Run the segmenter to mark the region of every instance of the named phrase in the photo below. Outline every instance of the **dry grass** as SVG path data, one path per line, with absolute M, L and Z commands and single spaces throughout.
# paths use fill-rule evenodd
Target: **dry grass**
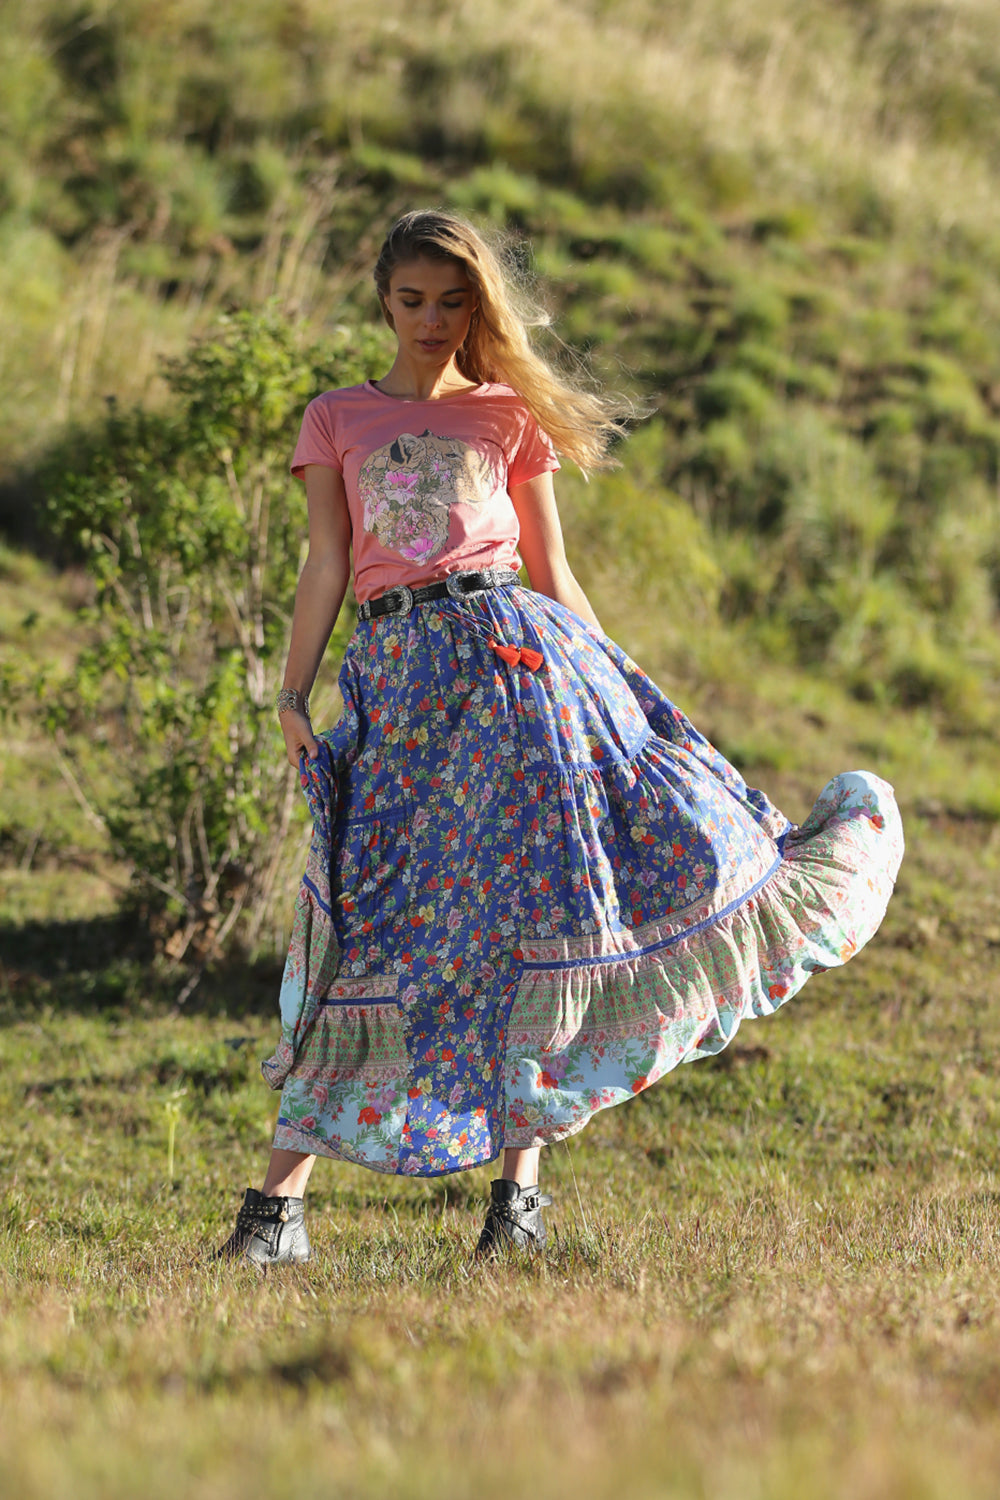
M 322 1495 L 427 1497 L 532 1493 L 698 1497 L 940 1500 L 991 1495 L 1000 1452 L 997 1274 L 1000 1267 L 1000 1011 L 1000 904 L 996 823 L 961 806 L 960 742 L 936 744 L 937 792 L 925 793 L 929 736 L 918 717 L 881 725 L 872 709 L 828 699 L 824 727 L 800 684 L 771 680 L 762 701 L 745 685 L 702 705 L 722 743 L 737 734 L 762 783 L 800 816 L 819 763 L 849 764 L 861 743 L 879 738 L 880 765 L 897 777 L 911 842 L 898 893 L 879 939 L 846 970 L 818 978 L 787 1012 L 743 1031 L 727 1056 L 680 1071 L 627 1109 L 608 1111 L 545 1164 L 555 1199 L 553 1248 L 539 1263 L 481 1271 L 469 1261 L 490 1169 L 443 1180 L 400 1181 L 321 1163 L 309 1203 L 316 1260 L 306 1269 L 266 1276 L 214 1267 L 205 1252 L 225 1236 L 244 1182 L 258 1179 L 275 1102 L 256 1078 L 255 1061 L 272 1040 L 271 975 L 257 978 L 257 995 L 208 986 L 199 1013 L 172 1015 L 141 978 L 87 968 L 87 929 L 6 935 L 0 1098 L 6 1129 L 0 1152 L 0 1399 L 7 1487 L 20 1497 L 116 1497 Z M 166 1181 L 166 1105 L 181 1103 L 174 1183 Z M 795 763 L 767 769 L 768 750 L 799 722 Z
M 363 1251 L 263 1285 L 189 1268 L 181 1257 L 75 1255 L 67 1286 L 42 1290 L 29 1317 L 19 1310 L 4 1334 L 8 1420 L 21 1437 L 7 1471 L 14 1494 L 134 1495 L 263 1495 L 287 1489 L 292 1464 L 300 1494 L 492 1495 L 536 1486 L 596 1496 L 620 1493 L 623 1477 L 638 1495 L 785 1496 L 986 1495 L 998 1453 L 995 1277 L 997 1248 L 988 1210 L 965 1195 L 940 1203 L 934 1217 L 947 1271 L 920 1247 L 924 1208 L 876 1229 L 879 1212 L 858 1213 L 831 1233 L 811 1204 L 741 1205 L 671 1232 L 620 1233 L 593 1272 L 567 1253 L 541 1274 L 505 1273 L 470 1278 L 456 1242 L 403 1220 L 408 1246 L 384 1279 L 377 1271 L 399 1240 L 380 1225 L 382 1246 L 372 1247 L 370 1222 Z M 851 1245 L 875 1236 L 881 1252 L 877 1269 L 850 1266 Z M 79 1281 L 89 1267 L 101 1290 L 79 1297 Z M 956 1258 L 955 1243 L 979 1228 L 981 1239 Z

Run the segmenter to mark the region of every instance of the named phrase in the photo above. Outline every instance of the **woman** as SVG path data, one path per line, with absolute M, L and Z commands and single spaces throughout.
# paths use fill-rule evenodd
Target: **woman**
M 619 408 L 558 376 L 530 347 L 527 324 L 497 259 L 474 228 L 446 212 L 415 212 L 392 226 L 374 272 L 382 311 L 398 342 L 393 366 L 381 379 L 319 396 L 307 408 L 291 471 L 306 481 L 310 549 L 296 595 L 290 651 L 278 709 L 290 760 L 299 766 L 316 825 L 281 993 L 282 1039 L 262 1071 L 283 1100 L 263 1190 L 249 1190 L 224 1253 L 265 1265 L 308 1258 L 302 1196 L 317 1153 L 389 1172 L 434 1176 L 502 1158 L 477 1252 L 544 1244 L 539 1147 L 580 1130 L 595 1111 L 632 1097 L 678 1064 L 722 1050 L 744 1017 L 769 1013 L 795 994 L 812 971 L 842 963 L 877 930 L 902 853 L 901 829 L 890 787 L 867 772 L 835 777 L 800 830 L 753 790 L 603 632 L 566 559 L 552 485 L 556 449 L 586 469 L 602 464 Z M 314 735 L 306 700 L 349 584 L 352 554 L 359 618 L 340 675 L 344 714 L 332 730 Z M 532 589 L 517 579 L 522 558 Z

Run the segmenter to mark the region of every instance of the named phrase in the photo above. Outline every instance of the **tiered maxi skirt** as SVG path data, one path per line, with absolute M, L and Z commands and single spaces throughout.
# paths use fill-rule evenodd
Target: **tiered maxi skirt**
M 744 1019 L 769 1014 L 790 999 L 814 971 L 842 964 L 872 937 L 883 916 L 904 846 L 892 788 L 867 771 L 839 774 L 825 787 L 804 825 L 795 827 L 730 765 L 612 641 L 545 596 L 515 585 L 358 624 L 339 677 L 345 711 L 302 770 L 314 831 L 281 989 L 281 1040 L 262 1072 L 281 1097 L 275 1147 L 336 1157 L 384 1172 L 431 1176 L 492 1161 L 503 1148 L 547 1144 L 578 1132 L 596 1111 L 629 1099 L 682 1063 L 720 1052 Z

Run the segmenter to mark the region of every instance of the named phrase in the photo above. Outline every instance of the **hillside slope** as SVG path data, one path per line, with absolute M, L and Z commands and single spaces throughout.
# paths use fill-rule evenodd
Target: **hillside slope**
M 783 671 L 791 698 L 810 698 L 816 678 L 896 719 L 904 741 L 914 712 L 968 740 L 970 765 L 991 755 L 1000 702 L 1000 12 L 986 0 L 670 0 L 525 0 L 381 5 L 173 0 L 0 3 L 0 399 L 7 437 L 0 459 L 0 517 L 16 547 L 2 556 L 4 655 L 23 671 L 83 639 L 77 614 L 18 604 L 49 589 L 35 562 L 19 557 L 41 502 L 36 465 L 71 423 L 100 432 L 108 400 L 163 405 L 160 357 L 183 350 L 227 308 L 273 306 L 305 343 L 374 321 L 370 266 L 387 218 L 405 207 L 440 201 L 511 232 L 514 261 L 538 274 L 562 335 L 607 379 L 628 386 L 653 415 L 622 448 L 622 469 L 589 482 L 564 472 L 559 487 L 574 562 L 608 626 L 654 671 L 689 695 L 730 680 L 736 659 L 773 694 Z M 35 836 L 6 792 L 2 811 L 19 861 Z M 42 775 L 29 733 L 8 768 L 8 786 Z M 994 804 L 977 780 L 963 791 L 981 809 Z M 87 832 L 67 803 L 76 846 Z M 86 594 L 71 581 L 71 612 Z
M 441 200 L 524 234 L 568 340 L 589 349 L 600 372 L 636 386 L 663 418 L 640 463 L 642 485 L 677 492 L 701 529 L 693 567 L 708 550 L 719 573 L 711 602 L 727 619 L 780 617 L 766 645 L 797 660 L 831 660 L 861 688 L 876 676 L 896 702 L 937 700 L 974 719 L 982 674 L 995 686 L 994 632 L 1000 574 L 997 493 L 1000 446 L 999 14 L 990 3 L 805 3 L 777 0 L 750 9 L 727 0 L 418 5 L 237 4 L 135 0 L 72 7 L 45 0 L 30 9 L 6 3 L 0 69 L 0 394 L 7 434 L 8 517 L 23 505 L 16 476 L 67 418 L 95 419 L 106 397 L 156 399 L 158 355 L 179 349 L 224 306 L 276 298 L 306 334 L 372 312 L 368 267 L 387 215 L 410 204 Z

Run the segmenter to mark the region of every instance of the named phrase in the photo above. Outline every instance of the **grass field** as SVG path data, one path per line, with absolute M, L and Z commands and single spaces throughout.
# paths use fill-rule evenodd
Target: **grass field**
M 869 949 L 711 1061 L 685 1068 L 544 1158 L 553 1242 L 539 1261 L 483 1269 L 471 1263 L 491 1171 L 407 1182 L 321 1162 L 309 1198 L 312 1264 L 266 1278 L 213 1263 L 247 1183 L 259 1184 L 277 1109 L 256 1068 L 274 1043 L 283 916 L 253 959 L 210 971 L 184 1007 L 174 1003 L 183 979 L 117 908 L 128 879 L 30 713 L 0 730 L 0 1500 L 450 1499 L 573 1495 L 581 1500 L 993 1500 L 1000 1472 L 1000 651 L 1000 374 L 1000 125 L 997 0 L 502 0 L 259 0 L 0 1 L 0 667 L 34 682 L 73 663 L 93 628 L 83 564 L 58 572 L 42 540 L 40 462 L 73 420 L 98 428 L 110 399 L 164 408 L 161 355 L 180 353 L 228 307 L 276 308 L 304 338 L 371 322 L 370 264 L 386 222 L 401 209 L 437 201 L 523 234 L 564 336 L 655 410 L 616 475 L 558 481 L 571 558 L 605 625 L 737 765 L 798 821 L 833 771 L 866 765 L 896 783 L 909 849 L 885 925 Z M 101 716 L 78 725 L 72 747 L 100 759 Z
M 5 927 L 1 1040 L 0 1383 L 5 1495 L 35 1497 L 348 1495 L 461 1496 L 533 1493 L 697 1497 L 940 1497 L 993 1495 L 1000 1456 L 998 1275 L 1000 986 L 1000 822 L 976 803 L 970 741 L 945 739 L 921 716 L 893 719 L 799 679 L 696 692 L 697 718 L 798 818 L 826 768 L 869 761 L 897 780 L 910 843 L 897 894 L 878 939 L 847 969 L 817 978 L 787 1012 L 744 1028 L 728 1055 L 680 1071 L 628 1108 L 606 1112 L 568 1146 L 546 1153 L 546 1183 L 555 1194 L 553 1247 L 538 1263 L 481 1270 L 470 1262 L 490 1169 L 443 1180 L 403 1182 L 321 1162 L 310 1199 L 313 1264 L 268 1277 L 215 1267 L 206 1255 L 227 1233 L 243 1187 L 261 1174 L 276 1102 L 257 1078 L 256 1061 L 271 1045 L 276 972 L 266 966 L 204 984 L 194 1011 L 173 1011 L 150 971 L 114 959 L 122 935 L 95 914 L 95 889 L 63 892 L 70 920 Z M 172 1179 L 166 1154 L 171 1113 L 177 1123 Z

